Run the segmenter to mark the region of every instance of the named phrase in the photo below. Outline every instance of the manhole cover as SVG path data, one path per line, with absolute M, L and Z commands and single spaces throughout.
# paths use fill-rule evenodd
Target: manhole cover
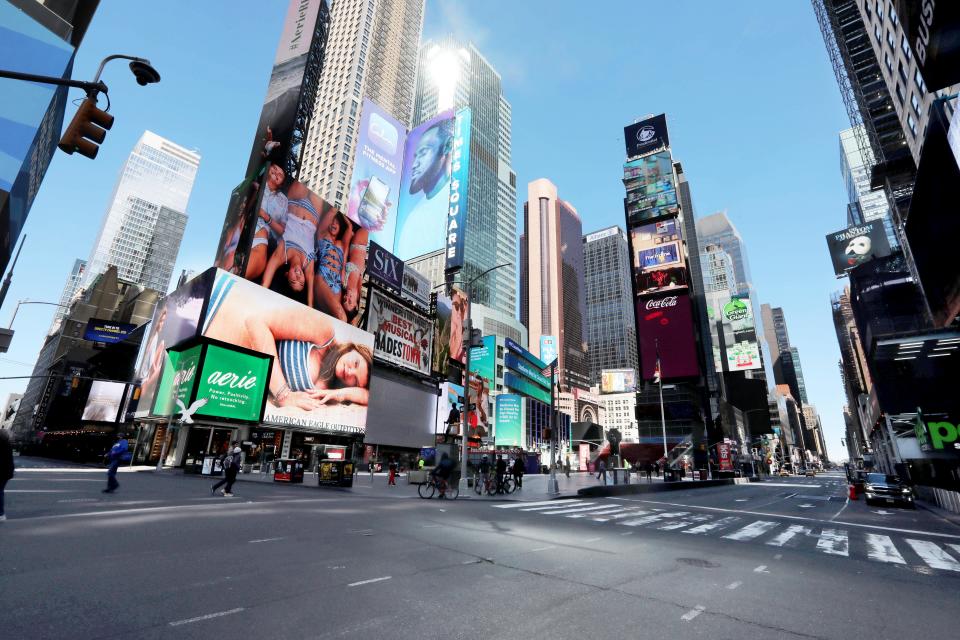
M 721 566 L 719 564 L 705 559 L 695 558 L 678 558 L 676 562 L 694 567 L 703 568 L 717 568 Z

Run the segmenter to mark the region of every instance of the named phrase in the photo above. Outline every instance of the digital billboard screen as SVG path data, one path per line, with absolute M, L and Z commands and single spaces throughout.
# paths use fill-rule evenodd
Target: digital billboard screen
M 217 270 L 201 334 L 210 338 L 274 357 L 263 419 L 264 423 L 335 433 L 363 433 L 365 429 L 373 354 L 373 335 L 314 309 L 234 275 Z
M 91 318 L 87 323 L 84 335 L 84 339 L 90 341 L 106 343 L 116 343 L 121 342 L 136 328 L 135 324 L 115 322 Z
M 860 225 L 856 225 L 834 233 L 828 234 L 826 238 L 835 273 L 839 276 L 843 275 L 849 270 L 875 258 L 888 256 L 891 252 L 882 221 L 876 220 Z
M 720 315 L 724 328 L 724 344 L 726 359 L 726 371 L 734 371 L 760 369 L 763 365 L 760 355 L 759 345 L 750 298 L 746 296 L 730 296 L 722 307 Z
M 402 275 L 402 283 L 401 294 L 403 298 L 421 307 L 426 308 L 430 307 L 431 289 L 431 283 L 429 279 L 421 274 L 417 271 L 405 265 Z
M 504 447 L 523 447 L 523 397 L 515 394 L 500 393 L 495 400 L 495 441 L 497 446 Z
M 624 166 L 623 180 L 627 193 L 624 203 L 628 224 L 632 227 L 645 221 L 680 213 L 674 178 L 672 157 L 669 151 L 664 151 L 626 162 Z
M 636 372 L 632 369 L 603 369 L 601 372 L 601 382 L 600 389 L 601 393 L 617 393 L 634 392 L 636 389 Z
M 346 213 L 351 220 L 368 230 L 370 239 L 389 250 L 393 249 L 396 229 L 397 211 L 406 134 L 406 128 L 386 111 L 365 97 L 362 104 L 353 172 Z
M 202 353 L 202 344 L 181 350 L 170 349 L 166 354 L 162 378 L 159 383 L 155 399 L 152 405 L 151 415 L 158 416 L 172 416 L 178 412 L 179 404 L 189 407 Z M 139 406 L 145 406 L 141 397 L 141 402 Z
M 669 289 L 685 289 L 688 285 L 679 219 L 671 217 L 633 227 L 630 231 L 630 246 L 636 294 L 653 293 Z
M 682 293 L 671 293 L 636 299 L 636 316 L 638 340 L 641 359 L 641 373 L 644 380 L 653 380 L 658 350 L 660 355 L 661 379 L 667 380 L 694 377 L 699 375 L 699 369 L 691 306 L 689 295 Z
M 466 358 L 466 352 L 464 340 L 464 325 L 468 312 L 469 301 L 465 293 L 459 289 L 453 287 L 449 296 L 443 295 L 436 295 L 433 361 L 432 370 L 445 379 L 448 373 L 450 360 L 458 362 L 462 365 Z
M 431 374 L 431 350 L 433 343 L 433 323 L 428 317 L 395 300 L 375 289 L 371 288 L 367 313 L 367 328 L 374 336 L 374 356 L 379 359 L 426 376 Z
M 669 147 L 669 138 L 665 114 L 661 114 L 624 127 L 624 134 L 627 158 L 645 155 L 663 148 Z
M 258 353 L 249 353 L 211 344 L 206 346 L 196 394 L 193 400 L 204 402 L 196 410 L 194 415 L 248 422 L 259 422 L 263 411 L 264 397 L 268 382 L 271 362 L 270 358 Z
M 245 278 L 342 321 L 355 325 L 359 323 L 360 302 L 364 294 L 363 276 L 367 267 L 368 231 L 349 219 L 338 209 L 296 180 L 289 180 L 280 164 L 269 164 L 266 169 L 263 185 L 252 206 L 238 209 L 238 217 L 224 235 L 216 263 L 222 269 L 235 273 L 242 273 Z
M 397 291 L 401 291 L 403 284 L 404 263 L 391 253 L 375 242 L 370 241 L 368 253 L 369 259 L 367 267 L 368 276 Z
M 546 363 L 551 363 L 558 358 L 559 353 L 558 348 L 558 341 L 556 336 L 548 335 L 542 335 L 540 338 L 540 360 Z
M 443 248 L 450 201 L 451 169 L 454 147 L 455 120 L 456 116 L 454 110 L 447 110 L 440 113 L 412 130 L 407 137 L 404 153 L 393 253 L 403 261 Z
M 122 382 L 116 382 L 100 380 L 94 380 L 91 385 L 81 419 L 86 422 L 118 422 L 119 414 L 123 401 L 126 384 Z
M 446 220 L 445 240 L 446 260 L 446 271 L 463 267 L 465 232 L 467 217 L 469 186 L 470 145 L 472 121 L 472 113 L 469 107 L 457 111 L 454 122 L 449 204 Z

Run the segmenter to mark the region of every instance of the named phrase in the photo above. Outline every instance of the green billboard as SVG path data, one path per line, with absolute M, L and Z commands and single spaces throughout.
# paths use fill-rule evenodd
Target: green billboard
M 470 370 L 490 382 L 495 381 L 496 340 L 496 336 L 491 335 L 483 337 L 483 347 L 475 347 L 471 349 L 470 362 Z
M 197 415 L 235 420 L 258 422 L 261 418 L 264 397 L 271 361 L 269 357 L 237 351 L 211 344 L 207 346 L 195 400 L 206 400 L 205 404 L 197 410 Z
M 155 397 L 152 414 L 160 416 L 167 416 L 178 411 L 176 400 L 180 400 L 184 405 L 188 406 L 203 345 L 198 345 L 182 351 L 168 351 L 166 355 L 166 361 L 159 386 Z
M 519 447 L 523 446 L 523 398 L 516 394 L 501 394 L 496 396 L 495 421 L 495 442 L 497 446 L 504 446 Z

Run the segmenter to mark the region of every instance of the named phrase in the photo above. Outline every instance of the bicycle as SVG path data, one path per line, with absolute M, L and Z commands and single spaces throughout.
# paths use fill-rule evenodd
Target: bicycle
M 488 495 L 494 495 L 496 491 L 495 480 L 495 476 L 489 473 L 485 474 L 478 474 L 474 480 L 474 489 L 477 495 L 483 495 L 484 492 Z
M 426 482 L 419 485 L 418 492 L 421 499 L 431 499 L 439 492 L 439 499 L 449 499 L 454 500 L 458 498 L 459 494 L 459 488 L 455 483 L 451 483 L 444 479 L 431 476 Z

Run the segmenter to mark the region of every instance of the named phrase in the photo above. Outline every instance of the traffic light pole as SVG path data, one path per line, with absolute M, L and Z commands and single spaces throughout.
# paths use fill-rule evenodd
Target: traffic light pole
M 104 93 L 108 93 L 108 88 L 99 78 L 100 71 L 98 71 L 97 78 L 94 82 L 81 81 L 51 76 L 47 76 L 17 72 L 6 70 L 0 70 L 0 78 L 6 78 L 53 85 L 64 86 L 83 89 L 89 96 L 91 92 L 95 95 L 100 92 Z M 101 71 L 103 66 L 101 62 Z

